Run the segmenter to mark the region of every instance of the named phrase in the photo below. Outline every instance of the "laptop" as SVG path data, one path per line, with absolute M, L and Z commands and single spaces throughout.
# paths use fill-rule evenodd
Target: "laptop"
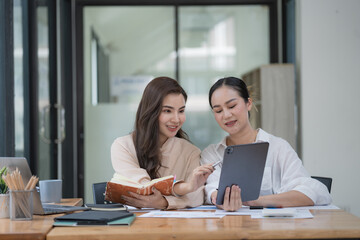
M 38 191 L 33 191 L 33 213 L 36 215 L 43 215 L 63 213 L 71 212 L 81 210 L 88 210 L 91 209 L 86 207 L 72 206 L 61 205 L 47 204 L 42 204 L 40 199 L 40 195 Z M 28 163 L 26 159 L 21 157 L 0 157 L 0 168 L 7 166 L 10 173 L 14 171 L 18 168 L 22 176 L 25 187 L 32 175 Z
M 268 142 L 257 142 L 257 143 L 229 146 L 225 149 L 219 184 L 218 189 L 218 193 L 216 201 L 216 205 L 222 205 L 226 187 L 230 187 L 233 185 L 238 185 L 241 189 L 241 197 L 243 202 L 258 199 L 260 193 L 262 181 L 266 160 L 269 144 Z

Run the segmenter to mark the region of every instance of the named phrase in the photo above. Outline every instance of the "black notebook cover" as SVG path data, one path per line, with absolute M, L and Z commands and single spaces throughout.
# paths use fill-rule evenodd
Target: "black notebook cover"
M 54 218 L 55 221 L 76 221 L 80 226 L 81 224 L 92 225 L 90 224 L 99 225 L 106 224 L 111 221 L 130 216 L 134 214 L 127 211 L 97 211 L 89 210 L 91 211 L 87 211 L 76 213 L 74 213 Z

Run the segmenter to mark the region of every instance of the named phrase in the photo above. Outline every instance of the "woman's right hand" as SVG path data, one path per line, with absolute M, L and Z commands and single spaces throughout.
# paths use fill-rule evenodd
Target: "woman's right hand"
M 204 186 L 205 183 L 210 174 L 214 171 L 214 167 L 213 169 L 212 164 L 208 164 L 197 167 L 195 170 L 194 168 L 192 175 L 189 180 L 190 187 L 190 192 L 196 191 L 198 188 Z
M 214 170 L 214 169 L 211 164 L 207 164 L 207 165 L 200 166 L 193 170 L 192 174 L 188 182 L 178 182 L 174 184 L 173 189 L 174 193 L 179 196 L 181 196 L 195 191 L 206 183 L 206 181 L 209 176 Z
M 234 185 L 231 187 L 231 191 L 230 192 L 230 187 L 227 187 L 225 191 L 223 205 L 216 205 L 216 200 L 218 192 L 217 190 L 212 193 L 211 196 L 211 200 L 213 204 L 222 209 L 226 211 L 236 211 L 242 207 L 241 192 L 241 188 L 240 190 L 239 186 Z

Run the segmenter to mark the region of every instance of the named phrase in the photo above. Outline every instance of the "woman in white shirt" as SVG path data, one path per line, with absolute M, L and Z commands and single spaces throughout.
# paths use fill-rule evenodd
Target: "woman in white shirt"
M 322 205 L 331 203 L 331 197 L 325 185 L 316 180 L 311 178 L 309 174 L 303 166 L 301 161 L 289 143 L 282 139 L 274 136 L 261 129 L 253 129 L 249 121 L 249 112 L 252 107 L 252 102 L 246 85 L 241 79 L 233 77 L 227 77 L 219 80 L 212 86 L 209 92 L 209 102 L 218 125 L 229 134 L 219 144 L 210 144 L 202 153 L 201 158 L 201 164 L 215 163 L 223 158 L 225 147 L 232 145 L 246 144 L 261 141 L 269 142 L 269 148 L 261 188 L 260 197 L 255 201 L 242 202 L 240 194 L 241 190 L 239 187 L 234 185 L 226 189 L 224 200 L 224 204 L 218 207 L 228 211 L 237 211 L 242 205 L 255 206 L 280 206 L 284 207 L 318 205 Z M 217 190 L 221 169 L 221 163 L 208 178 L 205 189 L 206 193 L 206 203 L 216 204 Z

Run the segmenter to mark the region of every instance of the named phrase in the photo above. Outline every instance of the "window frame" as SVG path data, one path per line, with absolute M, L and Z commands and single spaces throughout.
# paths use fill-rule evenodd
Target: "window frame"
M 15 156 L 15 128 L 14 117 L 15 119 L 14 110 L 14 56 L 13 52 L 14 50 L 13 27 L 13 1 L 11 0 L 0 1 L 0 30 L 2 34 L 0 36 L 0 114 L 0 156 L 11 157 Z
M 76 137 L 73 141 L 77 143 L 77 156 L 76 160 L 77 172 L 77 176 L 76 187 L 78 188 L 77 195 L 83 197 L 84 195 L 84 166 L 85 162 L 84 155 L 84 108 L 83 104 L 84 98 L 84 65 L 83 34 L 83 9 L 87 6 L 107 6 L 111 5 L 116 6 L 175 6 L 175 47 L 177 51 L 179 48 L 179 44 L 178 39 L 179 35 L 178 28 L 178 8 L 184 6 L 199 6 L 208 5 L 212 6 L 221 5 L 267 5 L 269 8 L 269 27 L 270 37 L 269 41 L 270 57 L 270 63 L 275 63 L 279 61 L 278 14 L 278 0 L 203 0 L 173 0 L 169 1 L 163 0 L 154 0 L 150 1 L 144 0 L 76 0 L 74 3 L 74 8 L 72 12 L 72 17 L 73 21 L 72 28 L 72 32 L 75 36 L 75 41 L 73 41 L 72 49 L 76 54 L 72 60 L 75 64 L 76 67 L 73 68 L 73 75 L 76 80 L 76 110 L 73 117 L 76 119 Z M 177 56 L 176 61 L 176 77 L 179 78 L 179 59 Z

